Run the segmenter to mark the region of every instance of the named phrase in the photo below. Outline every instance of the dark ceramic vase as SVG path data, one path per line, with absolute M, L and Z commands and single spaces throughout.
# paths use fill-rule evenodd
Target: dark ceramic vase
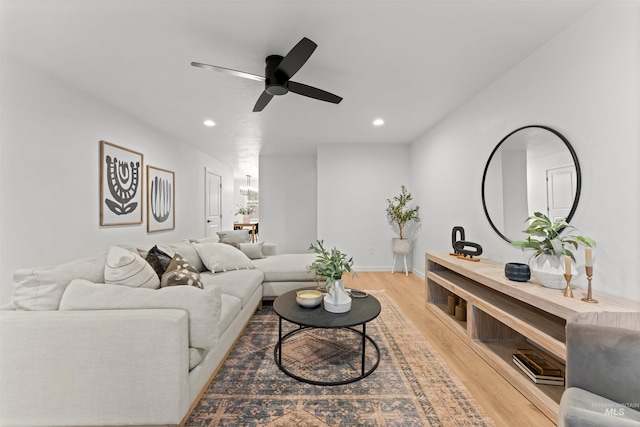
M 529 280 L 531 275 L 529 267 L 527 264 L 519 263 L 507 263 L 505 266 L 505 276 L 510 280 L 520 282 L 525 282 Z

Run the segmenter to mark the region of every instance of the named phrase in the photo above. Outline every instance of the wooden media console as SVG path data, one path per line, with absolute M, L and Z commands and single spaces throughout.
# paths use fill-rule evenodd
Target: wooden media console
M 598 304 L 591 304 L 580 300 L 587 294 L 585 289 L 573 287 L 574 298 L 563 297 L 563 290 L 545 288 L 533 276 L 529 282 L 516 282 L 508 280 L 504 275 L 504 264 L 482 259 L 478 262 L 470 262 L 453 257 L 446 253 L 436 254 L 428 253 L 425 258 L 426 266 L 426 307 L 445 323 L 454 334 L 462 339 L 492 367 L 553 421 L 557 422 L 560 399 L 565 386 L 536 384 L 519 368 L 513 363 L 512 356 L 519 349 L 525 348 L 532 349 L 560 368 L 563 374 L 566 368 L 566 340 L 565 327 L 568 322 L 576 322 L 640 329 L 640 303 L 597 294 Z M 466 308 L 466 320 L 458 320 L 455 316 L 448 314 L 448 300 L 451 295 L 464 300 Z

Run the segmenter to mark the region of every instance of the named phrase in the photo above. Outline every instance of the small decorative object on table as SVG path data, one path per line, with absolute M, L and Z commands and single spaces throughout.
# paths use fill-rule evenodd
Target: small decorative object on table
M 591 248 L 585 248 L 585 265 L 586 273 L 588 281 L 588 288 L 587 297 L 581 300 L 590 303 L 598 303 L 598 300 L 592 299 L 592 289 L 591 284 L 593 273 L 593 269 L 594 257 Z
M 574 275 L 572 267 L 568 272 L 563 269 L 562 255 L 567 256 L 576 261 L 571 249 L 577 249 L 580 244 L 590 248 L 596 246 L 596 242 L 589 238 L 572 234 L 576 227 L 570 226 L 563 218 L 552 222 L 549 217 L 539 212 L 535 212 L 533 216 L 529 216 L 526 220 L 529 224 L 528 228 L 523 232 L 530 235 L 526 240 L 510 242 L 511 244 L 524 250 L 529 250 L 533 251 L 532 257 L 529 262 L 531 271 L 541 282 L 543 286 L 556 289 L 563 289 L 566 285 L 565 273 Z
M 352 299 L 344 288 L 342 277 L 344 273 L 349 272 L 355 277 L 357 277 L 356 272 L 352 270 L 353 261 L 352 257 L 347 259 L 347 255 L 334 248 L 329 251 L 324 248 L 322 240 L 318 240 L 315 244 L 311 244 L 309 249 L 314 251 L 317 255 L 316 260 L 307 268 L 318 277 L 326 277 L 325 286 L 327 294 L 324 298 L 324 309 L 332 313 L 343 313 L 348 312 L 351 308 Z
M 572 275 L 571 273 L 572 269 L 571 260 L 569 256 L 565 256 L 565 270 L 564 277 L 566 281 L 566 287 L 563 294 L 564 297 L 568 297 L 573 298 L 573 293 L 570 284 L 571 278 L 572 280 Z
M 452 230 L 452 245 L 455 252 L 450 255 L 456 256 L 461 259 L 477 262 L 481 260 L 477 259 L 473 259 L 474 256 L 480 256 L 483 251 L 482 245 L 465 240 L 465 232 L 463 227 L 459 226 L 455 226 Z M 465 257 L 469 256 L 469 258 Z
M 506 263 L 505 266 L 505 277 L 512 281 L 522 282 L 526 282 L 530 279 L 530 275 L 531 275 L 529 266 L 527 264 L 519 263 Z
M 297 291 L 296 296 L 296 302 L 300 305 L 304 307 L 311 308 L 318 306 L 322 301 L 322 293 L 316 290 L 300 290 L 302 291 Z

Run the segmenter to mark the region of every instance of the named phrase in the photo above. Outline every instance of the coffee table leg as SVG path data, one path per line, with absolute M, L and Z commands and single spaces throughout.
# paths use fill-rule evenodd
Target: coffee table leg
M 282 317 L 279 317 L 279 335 L 278 346 L 279 352 L 278 356 L 279 360 L 279 364 L 281 367 L 282 363 Z
M 362 364 L 361 375 L 364 376 L 365 372 L 365 359 L 366 339 L 366 323 L 363 323 L 362 340 Z

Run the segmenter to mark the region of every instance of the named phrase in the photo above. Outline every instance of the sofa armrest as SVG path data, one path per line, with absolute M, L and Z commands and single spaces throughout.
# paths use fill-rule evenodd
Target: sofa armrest
M 567 359 L 566 382 L 567 387 L 577 387 L 619 403 L 640 405 L 640 349 L 640 331 L 619 328 L 573 323 L 568 323 L 566 328 L 567 336 Z
M 274 243 L 264 243 L 262 247 L 262 254 L 265 256 L 270 256 L 277 255 L 277 245 Z
M 146 309 L 142 310 L 50 311 L 37 312 L 0 311 L 0 425 L 79 425 L 178 424 L 189 408 L 188 365 L 188 317 L 186 311 L 171 309 Z

